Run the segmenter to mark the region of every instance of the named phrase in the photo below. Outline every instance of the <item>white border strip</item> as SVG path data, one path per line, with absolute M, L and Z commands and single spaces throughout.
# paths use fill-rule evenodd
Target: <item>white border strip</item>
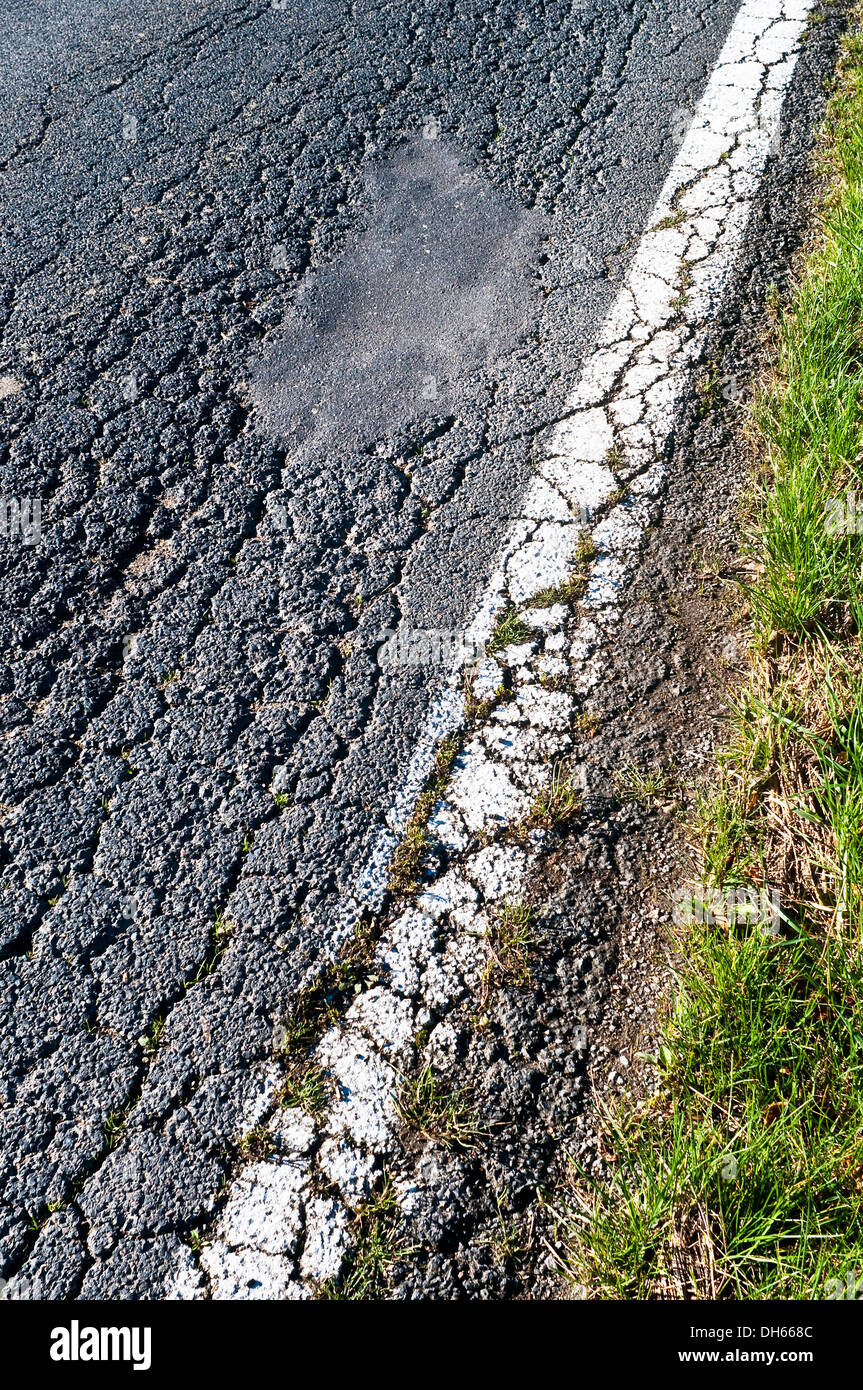
M 567 401 L 568 416 L 549 433 L 538 477 L 527 490 L 520 519 L 512 524 L 468 632 L 468 644 L 487 641 L 502 605 L 523 600 L 566 577 L 586 517 L 610 497 L 620 482 L 635 479 L 627 506 L 613 511 L 591 534 L 599 556 L 592 570 L 586 606 L 609 622 L 646 523 L 646 499 L 659 491 L 664 475 L 664 457 L 676 412 L 689 385 L 689 371 L 723 299 L 745 233 L 753 200 L 770 152 L 778 142 L 782 102 L 796 65 L 799 46 L 814 0 L 745 0 L 734 22 L 695 115 L 654 208 L 625 281 L 598 334 L 595 347 Z M 356 883 L 353 901 L 344 909 L 342 937 L 364 910 L 379 911 L 384 898 L 390 862 L 430 771 L 441 739 L 464 723 L 464 700 L 459 688 L 463 661 L 457 661 L 443 678 L 408 767 Z

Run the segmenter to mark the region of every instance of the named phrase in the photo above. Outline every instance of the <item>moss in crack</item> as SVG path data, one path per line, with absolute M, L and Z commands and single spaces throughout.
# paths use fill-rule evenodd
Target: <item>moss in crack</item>
M 418 888 L 423 861 L 431 843 L 427 828 L 428 819 L 435 804 L 443 796 L 451 774 L 453 763 L 459 751 L 459 739 L 453 733 L 443 741 L 436 754 L 433 768 L 406 827 L 404 836 L 393 856 L 387 890 L 395 897 L 411 896 Z
M 336 1023 L 345 1004 L 374 979 L 373 962 L 376 933 L 371 923 L 363 921 L 357 924 L 352 937 L 343 949 L 339 959 L 327 965 L 312 985 L 301 992 L 294 1010 L 282 1026 L 281 1049 L 288 1058 L 296 1057 L 315 1043 L 326 1028 Z
M 599 716 L 592 712 L 583 711 L 575 718 L 574 729 L 579 739 L 585 741 L 594 737 L 600 728 L 601 722 Z

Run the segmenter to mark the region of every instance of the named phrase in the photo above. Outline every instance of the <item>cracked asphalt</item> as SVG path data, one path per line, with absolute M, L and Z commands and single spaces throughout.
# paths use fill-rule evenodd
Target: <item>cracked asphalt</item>
M 681 115 L 696 104 L 738 8 L 735 0 L 541 3 L 64 3 L 62 16 L 44 0 L 11 0 L 0 48 L 0 75 L 19 98 L 0 118 L 3 225 L 0 391 L 2 496 L 42 500 L 39 544 L 2 539 L 2 866 L 0 900 L 0 1278 L 25 1272 L 46 1298 L 161 1297 L 188 1238 L 218 1205 L 280 1025 L 337 945 L 341 913 L 408 761 L 434 689 L 426 670 L 378 662 L 381 630 L 464 628 L 531 475 L 536 437 L 565 413 L 565 397 L 609 307 L 679 144 Z M 457 188 L 459 238 L 445 243 Z

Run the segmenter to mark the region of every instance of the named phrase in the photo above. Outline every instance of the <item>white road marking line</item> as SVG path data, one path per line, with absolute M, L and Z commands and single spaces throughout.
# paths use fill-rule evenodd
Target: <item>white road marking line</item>
M 615 509 L 591 534 L 600 555 L 593 568 L 585 605 L 608 623 L 614 620 L 617 598 L 647 520 L 646 501 L 660 490 L 664 475 L 663 455 L 676 409 L 687 387 L 688 371 L 719 308 L 745 231 L 752 202 L 778 131 L 783 98 L 795 68 L 800 41 L 814 0 L 746 0 L 737 16 L 651 216 L 626 279 L 598 335 L 595 348 L 566 404 L 571 415 L 551 431 L 537 477 L 526 493 L 522 517 L 512 525 L 467 634 L 468 642 L 483 643 L 490 637 L 497 612 L 510 600 L 517 604 L 566 579 L 584 525 L 582 518 L 608 501 L 622 477 L 644 471 L 631 485 L 631 502 Z M 408 768 L 358 880 L 354 901 L 346 907 L 340 940 L 365 910 L 379 911 L 384 899 L 390 862 L 431 769 L 440 739 L 464 725 L 461 661 L 449 670 L 432 705 Z M 616 451 L 620 459 L 613 472 L 608 460 Z M 585 624 L 585 641 L 594 637 L 593 625 Z M 570 516 L 561 522 L 561 503 Z
M 622 481 L 629 495 L 589 532 L 596 549 L 581 620 L 568 632 L 568 612 L 561 604 L 524 614 L 537 637 L 497 656 L 512 671 L 515 699 L 493 711 L 460 755 L 443 804 L 435 809 L 429 826 L 451 849 L 453 866 L 390 924 L 377 950 L 389 984 L 362 993 L 319 1044 L 316 1058 L 338 1081 L 338 1097 L 322 1126 L 292 1112 L 275 1116 L 281 1158 L 253 1164 L 238 1179 L 202 1258 L 214 1297 L 311 1297 L 313 1282 L 337 1271 L 346 1245 L 346 1209 L 357 1202 L 383 1156 L 396 1149 L 393 1100 L 397 1069 L 411 1053 L 417 1030 L 437 1015 L 425 1057 L 447 1059 L 447 1010 L 472 993 L 484 960 L 485 910 L 518 892 L 538 852 L 534 846 L 492 845 L 470 852 L 473 831 L 505 825 L 517 817 L 545 775 L 548 760 L 569 750 L 576 702 L 570 694 L 544 688 L 539 678 L 567 655 L 582 694 L 602 679 L 601 643 L 619 618 L 620 599 L 640 547 L 652 502 L 663 486 L 665 451 L 691 372 L 729 284 L 814 0 L 744 0 L 626 277 L 568 402 L 569 416 L 551 431 L 520 520 L 513 524 L 468 634 L 476 642 L 488 640 L 498 611 L 566 580 L 584 528 L 584 513 L 609 502 Z M 345 935 L 364 909 L 376 911 L 383 901 L 389 864 L 428 774 L 440 739 L 465 721 L 460 668 L 454 665 L 432 706 L 422 735 L 342 921 Z M 178 1270 L 174 1297 L 200 1297 L 201 1288 L 187 1252 Z M 345 1199 L 323 1201 L 312 1194 L 315 1166 Z M 417 1184 L 398 1189 L 402 1208 L 409 1214 Z

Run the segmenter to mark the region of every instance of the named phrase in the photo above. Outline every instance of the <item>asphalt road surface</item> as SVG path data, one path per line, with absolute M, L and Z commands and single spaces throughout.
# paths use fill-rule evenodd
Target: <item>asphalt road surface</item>
M 622 275 L 738 7 L 734 0 L 461 0 L 457 3 L 185 0 L 8 0 L 0 43 L 2 213 L 0 383 L 2 497 L 41 508 L 38 531 L 2 538 L 2 890 L 0 894 L 0 1277 L 16 1273 L 36 1247 L 42 1297 L 160 1293 L 171 1254 L 214 1204 L 247 1112 L 249 1075 L 273 1047 L 273 1030 L 331 950 L 338 919 L 422 726 L 433 685 L 425 669 L 377 660 L 383 630 L 463 628 L 530 476 L 533 441 L 556 418 Z

